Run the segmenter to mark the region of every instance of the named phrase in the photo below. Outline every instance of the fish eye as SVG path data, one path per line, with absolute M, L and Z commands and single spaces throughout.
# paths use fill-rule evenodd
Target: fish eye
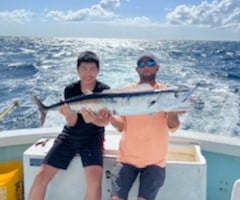
M 156 102 L 156 100 L 153 100 L 150 102 L 150 106 L 154 105 Z

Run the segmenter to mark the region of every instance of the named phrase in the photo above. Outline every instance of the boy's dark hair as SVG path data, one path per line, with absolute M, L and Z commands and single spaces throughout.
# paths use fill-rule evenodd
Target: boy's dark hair
M 90 51 L 85 51 L 81 53 L 80 53 L 77 60 L 77 68 L 79 68 L 82 62 L 92 63 L 92 62 L 96 64 L 96 65 L 99 70 L 100 65 L 99 67 L 100 63 L 99 65 L 99 59 L 98 57 L 94 52 Z

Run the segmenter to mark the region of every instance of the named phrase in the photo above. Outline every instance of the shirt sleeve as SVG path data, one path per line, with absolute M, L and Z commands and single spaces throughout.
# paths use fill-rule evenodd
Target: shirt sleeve
M 71 93 L 68 87 L 67 86 L 64 90 L 64 98 L 67 99 L 71 97 Z

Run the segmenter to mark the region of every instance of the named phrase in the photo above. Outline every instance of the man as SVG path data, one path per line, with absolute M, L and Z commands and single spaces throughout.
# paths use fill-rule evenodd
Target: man
M 111 183 L 112 190 L 111 195 L 111 200 L 127 200 L 129 191 L 138 174 L 140 174 L 140 182 L 138 196 L 137 200 L 153 200 L 155 199 L 160 188 L 163 184 L 165 179 L 165 168 L 169 131 L 174 132 L 180 125 L 178 114 L 173 112 L 169 113 L 164 112 L 160 112 L 155 114 L 148 114 L 132 116 L 112 116 L 110 121 L 122 134 L 120 141 L 117 162 L 112 172 Z M 150 84 L 153 89 L 165 89 L 166 87 L 156 81 L 156 77 L 159 67 L 153 55 L 149 54 L 145 54 L 138 59 L 136 70 L 139 76 L 139 82 L 132 84 L 132 88 L 145 83 Z
M 71 111 L 69 105 L 65 104 L 60 108 L 60 112 L 66 119 L 66 123 L 61 134 L 57 138 L 53 146 L 46 156 L 34 181 L 29 196 L 29 200 L 44 200 L 45 194 L 48 184 L 53 178 L 55 176 L 59 169 L 66 169 L 76 153 L 80 154 L 85 173 L 87 190 L 85 196 L 85 200 L 101 200 L 101 187 L 103 167 L 103 153 L 104 127 L 109 121 L 109 117 L 99 113 L 98 114 L 94 113 L 90 110 L 83 109 L 77 113 Z M 96 79 L 99 72 L 99 60 L 96 54 L 90 51 L 85 51 L 80 54 L 77 61 L 77 70 L 80 80 L 77 81 L 69 85 L 65 88 L 64 95 L 65 99 L 80 95 L 86 94 L 90 91 L 94 93 L 98 93 L 110 87 Z M 76 197 L 76 199 L 81 199 L 81 197 Z M 79 187 L 80 185 L 80 180 L 79 181 Z

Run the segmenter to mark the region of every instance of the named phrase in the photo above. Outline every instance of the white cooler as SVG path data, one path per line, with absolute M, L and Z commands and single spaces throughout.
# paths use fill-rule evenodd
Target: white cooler
M 166 174 L 166 179 L 164 185 L 160 190 L 156 199 L 167 200 L 179 199 L 190 200 L 206 200 L 206 162 L 200 151 L 200 147 L 196 145 L 182 145 L 170 144 L 167 157 Z M 66 170 L 60 170 L 50 183 L 47 190 L 45 200 L 64 200 L 68 199 L 83 200 L 86 188 L 84 173 L 79 155 L 76 155 L 70 164 L 69 168 Z M 24 170 L 24 192 L 25 200 L 27 200 L 28 194 L 34 178 L 44 157 L 53 143 L 54 138 L 43 138 L 36 142 L 46 141 L 45 145 L 36 145 L 34 144 L 25 151 L 23 156 Z M 102 190 L 102 200 L 109 200 L 110 196 L 110 173 L 115 163 L 118 146 L 119 135 L 107 135 L 105 144 L 104 167 L 104 172 Z M 136 180 L 129 194 L 129 200 L 136 200 L 138 188 L 138 179 Z

